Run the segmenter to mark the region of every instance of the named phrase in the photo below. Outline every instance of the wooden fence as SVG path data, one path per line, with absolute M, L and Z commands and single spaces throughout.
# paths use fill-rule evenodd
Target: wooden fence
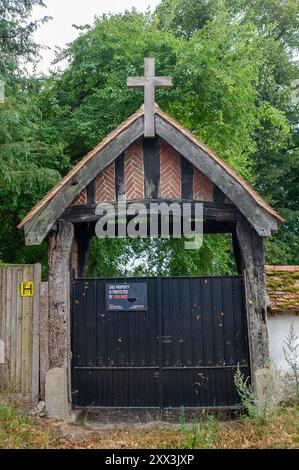
M 8 265 L 0 266 L 0 386 L 8 388 L 14 393 L 18 394 L 27 399 L 37 400 L 39 395 L 39 365 L 40 357 L 39 350 L 40 346 L 39 335 L 40 302 L 41 288 L 41 267 L 39 263 L 34 265 Z M 34 282 L 34 293 L 32 297 L 25 297 L 21 296 L 21 282 Z

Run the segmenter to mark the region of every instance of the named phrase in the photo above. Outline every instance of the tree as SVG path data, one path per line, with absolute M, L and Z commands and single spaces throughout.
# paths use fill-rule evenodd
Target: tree
M 48 82 L 39 101 L 48 125 L 57 127 L 59 138 L 65 142 L 67 155 L 74 163 L 143 103 L 143 91 L 130 91 L 126 86 L 126 77 L 142 73 L 143 57 L 152 55 L 156 57 L 158 75 L 173 75 L 174 87 L 171 91 L 157 90 L 157 102 L 167 111 L 190 129 L 222 157 L 228 161 L 241 173 L 252 180 L 250 156 L 257 150 L 254 136 L 263 120 L 267 119 L 270 124 L 276 127 L 276 137 L 278 141 L 287 139 L 289 128 L 284 114 L 258 93 L 263 76 L 260 71 L 266 68 L 263 52 L 263 38 L 256 34 L 256 27 L 250 23 L 243 24 L 239 18 L 232 20 L 226 11 L 218 12 L 216 16 L 203 24 L 202 28 L 186 38 L 176 37 L 169 31 L 162 30 L 159 21 L 148 14 L 143 15 L 133 11 L 125 14 L 99 17 L 93 26 L 80 31 L 80 35 L 57 59 L 67 58 L 70 64 L 65 71 Z M 136 270 L 153 269 L 153 264 L 163 257 L 168 262 L 160 268 L 171 274 L 199 273 L 204 265 L 207 273 L 208 264 L 214 267 L 214 273 L 219 273 L 220 258 L 223 263 L 223 272 L 227 272 L 232 265 L 231 249 L 227 239 L 223 238 L 217 245 L 212 236 L 200 253 L 192 254 L 182 251 L 180 243 L 174 240 L 139 242 L 134 244 L 134 249 L 148 263 L 137 266 Z M 101 241 L 96 243 L 92 252 L 91 263 L 94 269 L 97 248 L 110 250 L 110 257 L 120 260 L 119 245 L 107 244 Z M 120 245 L 131 254 L 132 242 L 128 240 L 127 245 Z
M 32 21 L 30 18 L 34 5 L 45 6 L 42 0 L 1 0 L 0 7 L 0 77 L 6 81 L 7 85 L 14 86 L 17 77 L 18 81 L 23 77 L 24 70 L 21 66 L 25 61 L 30 62 L 36 60 L 39 48 L 32 39 L 32 34 L 40 24 L 45 22 L 50 18 L 45 17 L 38 21 Z
M 245 167 L 249 170 L 246 175 L 261 193 L 286 219 L 286 223 L 280 227 L 278 234 L 266 241 L 266 257 L 268 264 L 298 264 L 299 260 L 299 227 L 298 204 L 299 197 L 298 132 L 298 103 L 294 105 L 291 99 L 293 82 L 299 77 L 298 63 L 293 58 L 297 56 L 299 43 L 299 3 L 295 0 L 253 0 L 249 2 L 245 0 L 177 0 L 173 1 L 163 0 L 156 10 L 159 27 L 171 31 L 178 37 L 188 38 L 192 45 L 193 37 L 199 34 L 222 15 L 223 10 L 227 10 L 228 22 L 233 28 L 237 21 L 241 27 L 251 25 L 260 41 L 259 47 L 263 60 L 255 63 L 258 80 L 253 84 L 254 92 L 254 99 L 260 109 L 253 108 L 252 119 L 258 119 L 258 125 L 251 129 L 250 136 L 251 145 L 244 144 L 250 153 L 235 164 L 238 171 Z M 212 74 L 213 66 L 211 62 L 210 70 Z M 284 132 L 281 132 L 283 119 Z M 223 48 L 219 43 L 219 52 Z M 236 45 L 238 41 L 238 35 L 236 35 Z
M 22 65 L 25 61 L 35 61 L 38 53 L 38 46 L 32 41 L 32 33 L 40 22 L 29 20 L 34 5 L 43 5 L 42 0 L 2 0 L 0 7 L 0 76 L 6 83 L 6 94 L 4 104 L 0 104 L 0 215 L 1 219 L 0 234 L 0 259 L 6 262 L 18 262 L 35 261 L 45 257 L 45 247 L 29 248 L 24 247 L 23 235 L 17 231 L 16 227 L 20 220 L 32 206 L 60 177 L 60 171 L 66 170 L 67 162 L 63 154 L 63 146 L 56 138 L 56 134 L 44 121 L 36 102 L 35 95 L 39 86 L 29 84 L 26 75 L 26 71 Z M 47 21 L 45 16 L 42 21 Z

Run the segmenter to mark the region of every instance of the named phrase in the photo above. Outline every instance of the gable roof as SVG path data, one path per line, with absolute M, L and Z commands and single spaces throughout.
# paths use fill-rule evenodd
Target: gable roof
M 78 162 L 70 172 L 64 177 L 41 199 L 28 213 L 20 223 L 18 226 L 19 230 L 35 215 L 41 211 L 47 204 L 66 184 L 74 176 L 85 166 L 102 150 L 116 137 L 124 130 L 127 128 L 139 118 L 143 115 L 143 109 L 141 108 L 122 123 L 113 131 L 106 136 L 100 143 Z
M 144 133 L 144 110 L 143 106 L 112 132 L 98 145 L 76 164 L 74 168 L 43 197 L 28 213 L 18 226 L 19 230 L 24 227 L 27 244 L 37 244 L 42 241 L 67 207 L 95 176 L 94 170 L 98 173 L 114 160 L 133 142 Z M 262 237 L 270 234 L 277 229 L 277 224 L 284 222 L 281 217 L 255 190 L 226 163 L 222 160 L 190 132 L 156 105 L 155 110 L 156 133 L 172 146 L 195 166 L 209 177 L 233 202 Z

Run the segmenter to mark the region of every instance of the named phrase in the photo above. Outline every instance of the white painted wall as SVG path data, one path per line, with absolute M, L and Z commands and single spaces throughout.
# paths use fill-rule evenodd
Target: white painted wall
M 282 315 L 268 316 L 267 322 L 269 337 L 270 358 L 275 368 L 283 370 L 289 369 L 284 356 L 283 350 L 284 342 L 288 334 L 292 321 L 294 324 L 294 329 L 299 339 L 299 316 L 283 314 Z

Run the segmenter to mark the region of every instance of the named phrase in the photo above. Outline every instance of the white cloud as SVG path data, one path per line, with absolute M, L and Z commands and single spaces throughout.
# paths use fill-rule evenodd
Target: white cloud
M 48 8 L 35 7 L 33 16 L 37 19 L 46 15 L 54 18 L 46 24 L 42 25 L 34 34 L 34 38 L 36 42 L 51 49 L 45 49 L 42 53 L 42 60 L 38 68 L 38 72 L 47 72 L 54 57 L 55 45 L 62 48 L 68 43 L 75 39 L 78 35 L 78 31 L 72 26 L 74 24 L 79 25 L 92 24 L 95 16 L 99 16 L 105 13 L 118 13 L 134 7 L 139 11 L 144 11 L 149 7 L 153 10 L 162 0 L 44 0 Z

